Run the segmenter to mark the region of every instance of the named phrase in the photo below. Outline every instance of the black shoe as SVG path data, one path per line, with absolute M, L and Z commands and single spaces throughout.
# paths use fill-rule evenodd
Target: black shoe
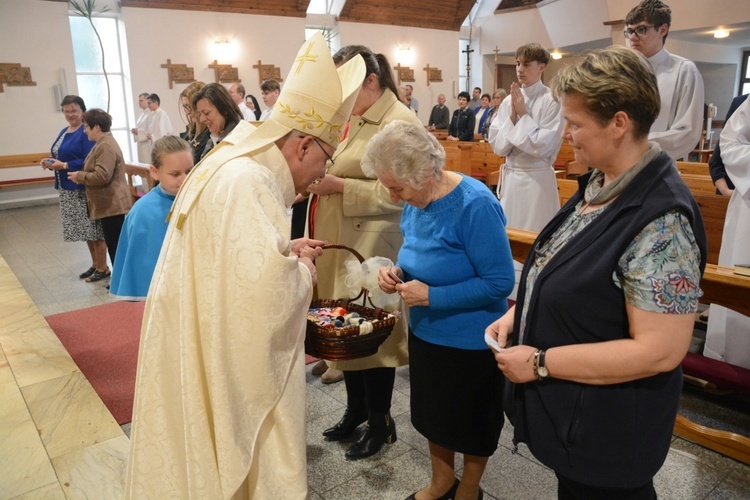
M 93 273 L 87 279 L 86 277 L 86 282 L 96 282 L 108 277 L 112 274 L 109 268 L 108 267 L 105 271 L 101 271 L 97 270 Z
M 89 277 L 95 272 L 96 272 L 96 268 L 94 267 L 90 267 L 89 269 L 79 275 L 79 279 L 85 279 Z
M 339 422 L 332 427 L 322 432 L 323 436 L 329 440 L 335 441 L 350 436 L 360 424 L 364 423 L 367 419 L 367 413 L 347 409 Z
M 444 494 L 435 500 L 453 500 L 460 484 L 460 480 L 456 478 L 451 488 Z M 417 492 L 416 492 L 411 495 L 404 500 L 416 500 L 416 496 Z M 479 500 L 482 500 L 483 496 L 482 492 L 480 487 L 480 495 Z
M 392 419 L 389 413 L 384 414 L 373 414 L 368 420 L 367 428 L 365 432 L 357 442 L 349 448 L 345 455 L 347 459 L 355 460 L 369 457 L 377 453 L 385 443 L 391 444 L 397 441 L 395 423 Z

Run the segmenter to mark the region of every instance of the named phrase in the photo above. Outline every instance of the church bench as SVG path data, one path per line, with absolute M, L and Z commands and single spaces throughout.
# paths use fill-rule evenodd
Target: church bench
M 702 193 L 707 194 L 716 194 L 716 189 L 709 175 L 681 174 L 683 180 L 694 194 Z
M 155 183 L 150 174 L 149 165 L 140 163 L 125 163 L 125 170 L 126 176 L 134 203 L 142 194 L 138 190 L 134 182 L 134 177 L 140 177 L 142 184 L 146 186 L 150 189 L 154 187 Z
M 693 195 L 700 209 L 704 222 L 707 235 L 708 249 L 707 262 L 713 264 L 718 264 L 718 257 L 721 245 L 726 214 L 729 201 L 729 197 L 710 193 L 693 192 Z
M 0 181 L 0 188 L 15 187 L 20 186 L 31 185 L 44 184 L 54 182 L 55 178 L 53 177 L 42 177 L 38 178 L 29 178 L 15 179 Z
M 709 166 L 708 163 L 693 162 L 677 161 L 676 164 L 677 169 L 680 174 L 697 175 L 710 176 Z

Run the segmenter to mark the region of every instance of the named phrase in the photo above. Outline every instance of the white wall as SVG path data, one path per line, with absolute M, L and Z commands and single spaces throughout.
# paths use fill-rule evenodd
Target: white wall
M 143 92 L 157 93 L 161 100 L 161 105 L 169 115 L 176 131 L 183 131 L 186 124 L 179 116 L 179 94 L 188 84 L 174 84 L 174 89 L 169 89 L 167 70 L 160 67 L 168 60 L 194 68 L 194 76 L 197 80 L 209 83 L 215 82 L 214 69 L 207 67 L 216 59 L 213 51 L 215 38 L 232 37 L 233 55 L 218 60 L 219 64 L 230 64 L 239 70 L 239 76 L 248 93 L 254 95 L 265 110 L 260 94 L 258 69 L 252 67 L 261 60 L 263 64 L 272 64 L 280 68 L 282 78 L 286 78 L 297 52 L 305 40 L 305 19 L 301 18 L 155 9 L 147 8 L 122 8 L 122 15 L 125 24 L 132 77 L 132 88 L 134 97 Z
M 340 22 L 341 46 L 356 44 L 367 46 L 374 52 L 386 55 L 394 68 L 398 62 L 398 48 L 405 46 L 411 47 L 412 62 L 402 65 L 414 69 L 415 82 L 409 82 L 414 87 L 413 94 L 419 100 L 420 110 L 418 116 L 423 123 L 427 124 L 432 107 L 436 104 L 438 95 L 442 93 L 447 96 L 447 104 L 451 111 L 456 108 L 454 86 L 458 86 L 458 32 L 383 25 L 372 25 L 360 23 Z M 427 72 L 422 69 L 428 65 L 441 69 L 443 82 L 431 82 L 427 86 Z M 394 69 L 394 78 L 398 77 Z
M 58 71 L 61 67 L 66 73 L 69 93 L 77 93 L 72 45 L 66 3 L 35 0 L 2 0 L 0 7 L 0 63 L 18 63 L 31 69 L 32 80 L 38 85 L 13 87 L 4 84 L 4 92 L 0 93 L 0 155 L 37 153 L 49 150 L 52 142 L 63 127 L 67 125 L 62 113 L 56 110 L 57 104 L 53 88 L 58 83 Z

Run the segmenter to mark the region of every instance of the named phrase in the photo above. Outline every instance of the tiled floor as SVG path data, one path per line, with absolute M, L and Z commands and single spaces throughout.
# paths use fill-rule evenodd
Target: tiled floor
M 411 427 L 409 411 L 409 368 L 398 369 L 392 411 L 397 427 L 398 441 L 373 458 L 362 461 L 346 461 L 343 454 L 350 442 L 325 442 L 320 433 L 340 418 L 345 405 L 345 389 L 343 384 L 324 385 L 308 372 L 307 381 L 308 455 L 310 498 L 315 499 L 401 499 L 426 485 L 431 474 L 426 441 Z M 43 316 L 109 302 L 104 282 L 86 285 L 75 276 L 89 266 L 88 253 L 83 243 L 62 243 L 57 204 L 0 211 L 0 252 Z M 675 437 L 668 459 L 654 481 L 661 499 L 750 499 L 750 467 Z M 516 455 L 511 454 L 510 429 L 508 425 L 502 432 L 499 449 L 490 460 L 482 482 L 486 498 L 505 499 L 533 499 L 556 498 L 554 474 L 538 463 L 523 446 Z M 99 475 L 94 468 L 108 466 L 101 457 L 113 454 L 103 454 L 97 445 L 78 450 L 68 448 L 63 439 L 56 451 L 46 450 L 55 468 L 33 473 L 44 481 L 31 481 L 36 485 L 48 485 L 52 492 L 50 499 L 59 497 L 60 489 L 49 485 L 59 481 L 63 485 L 66 477 L 77 478 L 83 489 L 101 494 L 90 498 L 117 498 L 121 496 L 122 476 L 108 479 Z M 6 382 L 15 375 L 1 359 L 7 354 L 8 342 L 3 342 L 0 354 L 0 448 L 13 447 L 18 451 L 11 456 L 30 460 L 33 452 L 26 443 L 39 441 L 38 431 L 42 426 L 65 434 L 65 416 L 50 409 L 33 422 L 37 428 L 15 421 L 9 403 L 14 400 Z M 29 480 L 29 472 L 20 473 L 21 468 L 10 469 L 2 460 L 9 455 L 0 451 L 0 498 L 12 498 L 25 490 L 19 482 Z M 733 416 L 734 422 L 750 434 L 750 416 L 742 412 Z M 12 305 L 0 289 L 3 317 Z M 47 498 L 45 490 L 36 489 L 24 498 Z M 42 379 L 48 379 L 42 363 L 31 373 Z M 69 498 L 85 497 L 84 491 L 65 491 Z M 18 335 L 32 335 L 34 330 L 19 329 Z M 26 391 L 27 400 L 35 400 L 34 391 Z M 83 481 L 99 482 L 91 486 L 84 485 Z M 121 471 L 121 465 L 113 464 L 112 469 Z

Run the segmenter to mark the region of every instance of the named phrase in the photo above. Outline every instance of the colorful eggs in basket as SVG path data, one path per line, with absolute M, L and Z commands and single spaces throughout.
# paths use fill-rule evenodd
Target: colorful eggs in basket
M 359 335 L 365 335 L 373 332 L 373 324 L 366 318 L 361 316 L 356 312 L 349 312 L 342 307 L 335 307 L 331 308 L 316 308 L 308 310 L 308 320 L 313 322 L 322 328 L 331 329 L 351 327 L 359 326 Z M 336 335 L 342 335 L 337 332 Z

